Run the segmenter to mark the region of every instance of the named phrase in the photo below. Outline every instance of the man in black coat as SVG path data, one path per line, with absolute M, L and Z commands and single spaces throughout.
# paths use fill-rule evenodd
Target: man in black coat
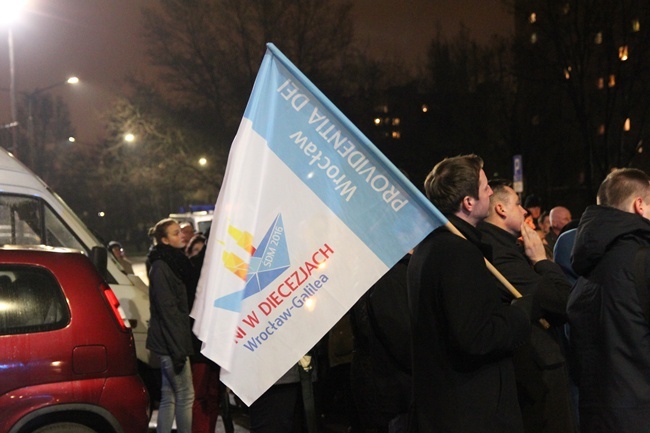
M 579 410 L 581 433 L 600 432 L 637 433 L 650 431 L 650 294 L 648 290 L 648 278 L 650 271 L 650 177 L 640 170 L 627 168 L 611 172 L 600 186 L 597 196 L 598 205 L 587 207 L 580 221 L 572 256 L 572 265 L 579 277 L 571 292 L 567 308 L 571 332 L 571 342 L 578 357 Z
M 533 324 L 530 340 L 515 351 L 514 358 L 515 374 L 525 430 L 529 433 L 572 433 L 576 431 L 570 400 L 568 376 L 564 355 L 562 351 L 558 326 L 562 326 L 566 321 L 566 305 L 571 287 L 562 270 L 557 264 L 547 259 L 544 245 L 537 233 L 524 222 L 527 212 L 521 205 L 519 196 L 504 180 L 490 181 L 492 192 L 488 217 L 476 227 L 483 233 L 483 241 L 492 246 L 492 263 L 515 288 L 524 295 L 534 295 L 546 319 L 553 327 L 546 329 L 538 322 Z M 517 240 L 521 235 L 521 243 Z
M 488 254 L 490 248 L 481 242 L 481 233 L 474 227 L 487 216 L 491 191 L 483 168 L 483 162 L 476 154 L 445 159 L 436 165 L 425 181 L 425 191 L 432 202 L 467 239 L 454 234 L 445 227 L 438 228 L 417 246 L 410 261 L 407 276 L 412 329 L 412 372 L 413 398 L 409 421 L 411 430 L 420 433 L 438 432 L 481 433 L 492 432 L 515 433 L 524 432 L 519 408 L 511 353 L 528 338 L 533 318 L 531 298 L 525 297 L 511 304 L 511 296 L 500 289 L 485 265 L 484 254 Z

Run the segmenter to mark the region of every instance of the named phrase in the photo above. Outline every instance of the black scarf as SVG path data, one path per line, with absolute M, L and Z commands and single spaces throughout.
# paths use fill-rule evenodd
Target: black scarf
M 198 280 L 198 273 L 187 256 L 183 253 L 182 249 L 178 249 L 165 244 L 160 243 L 151 247 L 147 256 L 147 269 L 157 260 L 163 260 L 171 269 L 184 283 L 188 291 L 195 291 Z

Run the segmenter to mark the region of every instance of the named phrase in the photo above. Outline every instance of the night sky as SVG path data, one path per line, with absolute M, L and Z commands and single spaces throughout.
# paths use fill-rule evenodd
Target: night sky
M 102 125 L 97 116 L 107 108 L 112 95 L 121 89 L 120 81 L 130 70 L 142 74 L 153 74 L 144 61 L 143 46 L 138 35 L 140 31 L 140 10 L 142 6 L 155 4 L 157 0 L 27 0 L 28 4 L 19 21 L 13 27 L 16 70 L 16 84 L 18 91 L 30 91 L 63 81 L 72 74 L 78 76 L 83 82 L 75 86 L 59 86 L 52 92 L 61 95 L 71 110 L 73 124 L 80 142 L 93 141 L 102 134 Z M 471 36 L 479 40 L 485 40 L 494 34 L 508 34 L 512 32 L 512 20 L 498 0 L 354 0 L 355 34 L 373 55 L 388 57 L 395 56 L 413 65 L 426 54 L 426 45 L 440 29 L 444 35 L 452 36 L 457 33 L 461 22 L 469 28 Z M 6 28 L 0 28 L 0 88 L 9 88 L 9 63 Z M 9 93 L 0 90 L 0 124 L 10 122 Z

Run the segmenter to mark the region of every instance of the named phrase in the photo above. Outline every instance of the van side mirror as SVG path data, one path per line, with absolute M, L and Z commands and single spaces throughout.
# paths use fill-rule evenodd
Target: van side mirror
M 101 246 L 94 246 L 91 250 L 90 255 L 90 259 L 104 279 L 108 281 L 108 273 L 107 269 L 108 253 L 106 248 Z

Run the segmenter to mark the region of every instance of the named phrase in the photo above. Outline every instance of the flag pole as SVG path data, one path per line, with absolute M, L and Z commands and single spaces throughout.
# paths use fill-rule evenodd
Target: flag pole
M 485 264 L 488 269 L 509 292 L 517 299 L 522 297 L 521 293 L 496 269 L 487 258 L 484 257 Z M 445 226 L 449 231 L 458 236 L 466 240 L 466 238 L 451 222 L 447 221 L 445 224 Z M 540 318 L 540 323 L 545 329 L 549 329 L 550 325 L 544 318 Z

